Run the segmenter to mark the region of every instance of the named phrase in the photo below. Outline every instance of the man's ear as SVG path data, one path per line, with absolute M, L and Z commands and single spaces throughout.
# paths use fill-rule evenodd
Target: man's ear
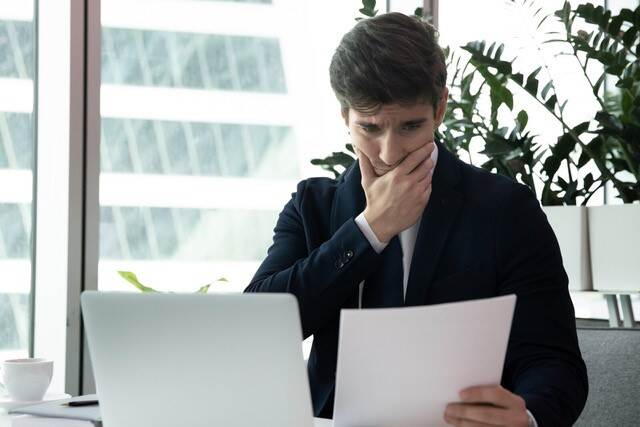
M 449 92 L 447 87 L 445 86 L 442 93 L 442 96 L 438 104 L 435 120 L 436 128 L 440 125 L 444 119 L 444 116 L 446 111 L 448 99 L 448 94 Z
M 346 126 L 349 127 L 349 110 L 347 109 L 342 109 L 341 112 L 341 114 L 344 120 Z

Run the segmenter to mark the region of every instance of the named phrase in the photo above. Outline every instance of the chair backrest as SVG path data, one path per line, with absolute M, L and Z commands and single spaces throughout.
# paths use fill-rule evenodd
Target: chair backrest
M 578 335 L 580 346 L 587 368 L 589 379 L 589 396 L 582 414 L 575 425 L 584 427 L 607 426 L 640 426 L 640 329 L 610 329 L 578 328 Z

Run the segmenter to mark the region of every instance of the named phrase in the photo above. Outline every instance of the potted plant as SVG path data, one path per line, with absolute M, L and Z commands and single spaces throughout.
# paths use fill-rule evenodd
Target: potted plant
M 633 243 L 640 241 L 640 143 L 640 45 L 638 41 L 638 33 L 640 29 L 640 6 L 634 10 L 624 9 L 615 15 L 600 6 L 596 7 L 589 3 L 580 5 L 573 11 L 566 2 L 564 8 L 556 13 L 566 28 L 565 41 L 572 46 L 576 57 L 581 51 L 587 59 L 593 59 L 602 65 L 603 71 L 593 85 L 593 93 L 601 107 L 592 122 L 596 125 L 592 131 L 590 156 L 597 158 L 608 172 L 607 180 L 613 187 L 623 204 L 589 207 L 588 218 L 592 273 L 594 289 L 603 292 L 619 292 L 640 291 L 640 267 L 637 262 L 637 251 Z M 592 26 L 592 32 L 573 31 L 573 24 L 578 17 Z M 599 92 L 598 86 L 603 84 L 611 87 Z
M 569 48 L 565 54 L 574 56 L 581 74 L 587 81 L 600 108 L 592 120 L 570 125 L 565 117 L 566 100 L 560 103 L 555 84 L 545 65 L 534 70 L 526 77 L 512 69 L 511 63 L 500 59 L 500 49 L 487 48 L 483 42 L 468 43 L 464 49 L 472 55 L 471 62 L 478 68 L 497 97 L 508 103 L 511 97 L 510 93 L 502 94 L 505 80 L 540 103 L 548 112 L 550 117 L 562 125 L 563 132 L 546 157 L 535 159 L 542 169 L 545 181 L 539 198 L 559 240 L 570 281 L 570 288 L 574 290 L 588 290 L 592 271 L 595 289 L 604 291 L 628 289 L 638 271 L 632 268 L 631 251 L 619 244 L 623 231 L 609 224 L 624 222 L 623 229 L 632 234 L 640 231 L 640 205 L 630 205 L 640 199 L 639 173 L 640 151 L 638 81 L 640 77 L 638 59 L 638 19 L 640 8 L 635 11 L 624 9 L 617 15 L 587 3 L 573 9 L 567 1 L 562 8 L 554 15 L 563 25 L 564 32 L 555 34 L 547 43 L 561 43 Z M 603 186 L 611 186 L 626 206 L 589 208 L 589 216 L 584 208 L 592 196 Z M 598 78 L 592 80 L 586 72 L 590 60 L 603 66 Z M 574 23 L 579 18 L 591 26 L 592 32 L 574 30 Z M 538 75 L 544 67 L 548 76 L 546 83 L 541 86 Z M 595 166 L 597 173 L 583 173 L 588 164 Z M 547 18 L 542 16 L 537 27 Z
M 526 76 L 512 70 L 511 63 L 500 58 L 501 48 L 487 47 L 483 42 L 468 43 L 463 49 L 471 54 L 470 62 L 478 69 L 491 89 L 492 98 L 509 105 L 512 95 L 503 83 L 507 81 L 540 103 L 563 128 L 563 132 L 545 157 L 537 157 L 529 167 L 541 166 L 544 178 L 540 199 L 559 240 L 570 281 L 570 288 L 574 290 L 588 290 L 592 273 L 594 289 L 605 292 L 640 290 L 640 270 L 634 261 L 635 253 L 628 243 L 640 240 L 640 151 L 640 70 L 638 34 L 640 27 L 640 6 L 636 10 L 622 9 L 617 15 L 588 3 L 582 4 L 573 9 L 567 1 L 554 15 L 563 25 L 563 33 L 549 33 L 555 36 L 546 43 L 561 43 L 569 49 L 564 54 L 573 56 L 583 77 L 589 85 L 599 108 L 592 120 L 572 125 L 567 122 L 564 112 L 567 102 L 560 103 L 554 82 L 545 64 Z M 609 185 L 625 205 L 589 207 L 587 213 L 585 205 L 599 189 Z M 598 63 L 603 70 L 594 80 L 586 73 L 590 60 Z M 575 31 L 574 24 L 578 18 L 590 26 L 591 31 Z M 543 87 L 537 76 L 542 68 L 546 69 L 549 77 Z M 583 172 L 588 164 L 594 165 L 598 173 Z M 547 17 L 541 17 L 539 28 Z

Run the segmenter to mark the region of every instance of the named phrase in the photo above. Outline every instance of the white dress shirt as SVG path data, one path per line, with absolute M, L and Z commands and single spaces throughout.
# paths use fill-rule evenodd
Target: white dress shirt
M 403 295 L 406 297 L 407 286 L 412 258 L 419 227 L 422 218 L 422 214 L 415 224 L 404 230 L 399 233 L 399 238 L 403 256 L 402 262 L 403 268 Z M 381 242 L 375 234 L 364 216 L 364 212 L 355 217 L 355 222 L 367 239 L 375 251 L 379 254 L 385 249 L 389 242 Z M 438 152 L 438 148 L 436 144 L 431 155 L 434 165 L 433 171 L 437 164 Z M 537 422 L 529 410 L 527 410 L 530 427 L 538 427 Z M 362 293 L 364 285 L 364 281 L 359 284 L 359 308 L 362 308 Z

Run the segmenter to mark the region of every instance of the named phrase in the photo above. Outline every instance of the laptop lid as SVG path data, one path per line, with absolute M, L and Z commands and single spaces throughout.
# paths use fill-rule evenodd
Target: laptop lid
M 247 426 L 280 427 L 313 426 L 309 384 L 301 348 L 302 336 L 297 300 L 290 294 L 137 294 L 87 291 L 82 294 L 83 314 L 104 427 Z

